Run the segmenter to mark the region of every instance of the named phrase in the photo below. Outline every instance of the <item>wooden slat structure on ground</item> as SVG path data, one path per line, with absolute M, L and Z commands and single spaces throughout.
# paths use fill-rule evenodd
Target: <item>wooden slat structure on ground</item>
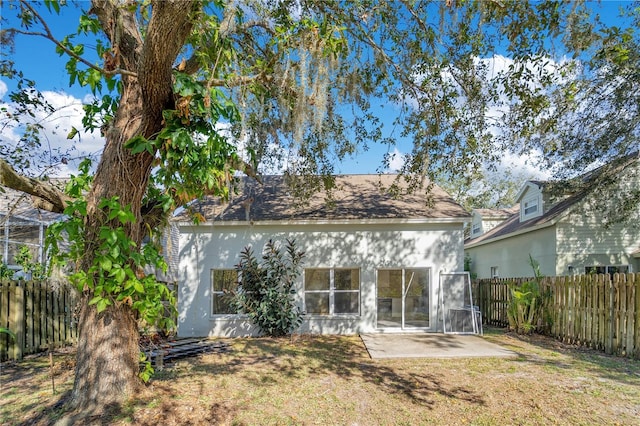
M 230 346 L 227 342 L 216 341 L 205 338 L 200 339 L 196 338 L 185 338 L 160 343 L 143 349 L 143 351 L 151 363 L 154 368 L 161 368 L 179 359 L 196 356 L 208 353 L 220 353 L 230 351 Z

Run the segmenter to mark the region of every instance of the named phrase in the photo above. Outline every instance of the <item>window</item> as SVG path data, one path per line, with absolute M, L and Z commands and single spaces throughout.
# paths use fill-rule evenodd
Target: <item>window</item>
M 472 227 L 472 235 L 476 235 L 481 233 L 481 223 L 474 223 Z
M 305 309 L 308 314 L 324 315 L 345 314 L 359 314 L 360 279 L 359 274 L 359 269 L 317 268 L 318 269 L 309 268 L 304 270 L 305 302 Z
M 491 278 L 498 278 L 499 276 L 499 270 L 498 266 L 492 266 L 490 270 Z
M 627 273 L 631 272 L 629 265 L 599 265 L 595 266 L 585 266 L 585 274 L 608 274 L 612 275 L 616 273 Z
M 212 289 L 212 315 L 229 314 L 237 314 L 236 310 L 231 306 L 225 291 L 231 291 L 237 289 L 238 283 L 238 274 L 236 270 L 232 269 L 211 269 Z
M 538 212 L 538 200 L 539 199 L 536 198 L 525 201 L 524 204 L 523 208 L 524 216 L 529 216 L 534 214 Z

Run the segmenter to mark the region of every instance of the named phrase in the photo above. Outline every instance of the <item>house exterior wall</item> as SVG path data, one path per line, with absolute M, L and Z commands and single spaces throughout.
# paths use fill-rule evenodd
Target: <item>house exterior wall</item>
M 471 258 L 471 272 L 478 278 L 491 278 L 491 268 L 498 268 L 498 277 L 526 277 L 534 275 L 529 260 L 529 253 L 540 265 L 542 275 L 555 275 L 556 253 L 556 235 L 554 227 L 548 227 L 534 231 L 474 247 L 465 249 L 465 253 Z
M 638 259 L 633 258 L 632 253 L 637 250 L 640 245 L 640 214 L 636 213 L 631 219 L 622 223 L 616 223 L 606 228 L 602 225 L 605 221 L 603 214 L 597 211 L 586 211 L 582 209 L 576 209 L 557 223 L 558 234 L 558 263 L 557 268 L 559 276 L 571 273 L 568 266 L 572 265 L 572 273 L 584 273 L 586 266 L 628 265 L 632 266 L 632 272 L 638 272 Z
M 431 331 L 441 331 L 441 326 L 438 321 L 438 272 L 463 271 L 463 224 L 406 224 L 402 225 L 374 224 L 354 224 L 296 225 L 266 225 L 254 224 L 182 226 L 180 234 L 180 255 L 178 305 L 178 335 L 182 337 L 195 336 L 236 336 L 256 334 L 257 330 L 244 317 L 236 315 L 212 315 L 211 286 L 211 269 L 232 269 L 239 261 L 239 254 L 244 247 L 251 245 L 258 255 L 269 239 L 280 241 L 295 239 L 298 249 L 306 252 L 303 268 L 360 268 L 360 315 L 315 316 L 307 315 L 300 331 L 329 334 L 349 334 L 376 331 L 376 273 L 379 268 L 393 268 L 412 267 L 429 268 Z M 299 307 L 304 305 L 303 278 L 299 277 L 296 297 Z

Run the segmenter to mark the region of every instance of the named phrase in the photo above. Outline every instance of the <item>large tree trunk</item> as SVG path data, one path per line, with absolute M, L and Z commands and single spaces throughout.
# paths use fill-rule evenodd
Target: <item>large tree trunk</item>
M 154 2 L 151 19 L 144 40 L 136 26 L 135 14 L 117 2 L 94 0 L 92 11 L 98 18 L 119 55 L 120 67 L 135 72 L 138 76 L 122 76 L 122 96 L 117 113 L 105 132 L 106 143 L 90 192 L 87 196 L 87 212 L 85 234 L 85 255 L 80 266 L 86 271 L 92 264 L 98 243 L 98 233 L 101 226 L 121 227 L 116 221 L 109 222 L 98 206 L 101 200 L 117 196 L 121 205 L 130 205 L 137 222 L 125 226 L 126 235 L 140 247 L 144 234 L 143 219 L 141 208 L 155 156 L 147 152 L 134 155 L 123 146 L 134 136 L 153 137 L 162 129 L 162 110 L 173 107 L 172 67 L 181 48 L 192 27 L 190 19 L 196 3 L 182 0 Z M 100 313 L 87 303 L 93 296 L 91 289 L 84 289 L 81 309 L 76 372 L 71 404 L 84 414 L 97 413 L 132 396 L 139 385 L 139 357 L 138 334 L 135 313 L 127 303 L 117 303 Z
M 137 375 L 139 371 L 139 353 L 137 324 L 132 311 L 127 305 L 116 306 L 98 314 L 95 305 L 89 306 L 86 296 L 82 301 L 79 323 L 79 335 L 75 381 L 72 393 L 73 404 L 82 410 L 83 414 L 88 415 L 101 412 L 122 402 L 122 398 L 134 394 L 138 384 Z

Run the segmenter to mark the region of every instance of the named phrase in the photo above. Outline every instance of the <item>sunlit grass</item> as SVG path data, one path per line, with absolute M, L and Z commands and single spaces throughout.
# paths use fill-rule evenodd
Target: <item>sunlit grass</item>
M 537 336 L 519 337 L 489 328 L 485 338 L 516 352 L 516 358 L 416 359 L 371 360 L 358 336 L 297 336 L 292 339 L 234 339 L 228 341 L 232 348 L 230 352 L 183 360 L 158 373 L 136 398 L 112 414 L 109 424 L 236 424 L 240 425 L 285 424 L 365 424 L 369 425 L 458 424 L 496 425 L 513 424 L 633 424 L 640 415 L 640 362 L 573 347 Z M 3 424 L 47 424 L 64 413 L 54 406 L 61 394 L 51 395 L 48 361 L 43 357 L 3 370 L 1 420 Z M 59 369 L 55 385 L 62 392 L 71 389 L 73 374 Z M 57 355 L 55 364 L 69 363 L 69 356 Z

